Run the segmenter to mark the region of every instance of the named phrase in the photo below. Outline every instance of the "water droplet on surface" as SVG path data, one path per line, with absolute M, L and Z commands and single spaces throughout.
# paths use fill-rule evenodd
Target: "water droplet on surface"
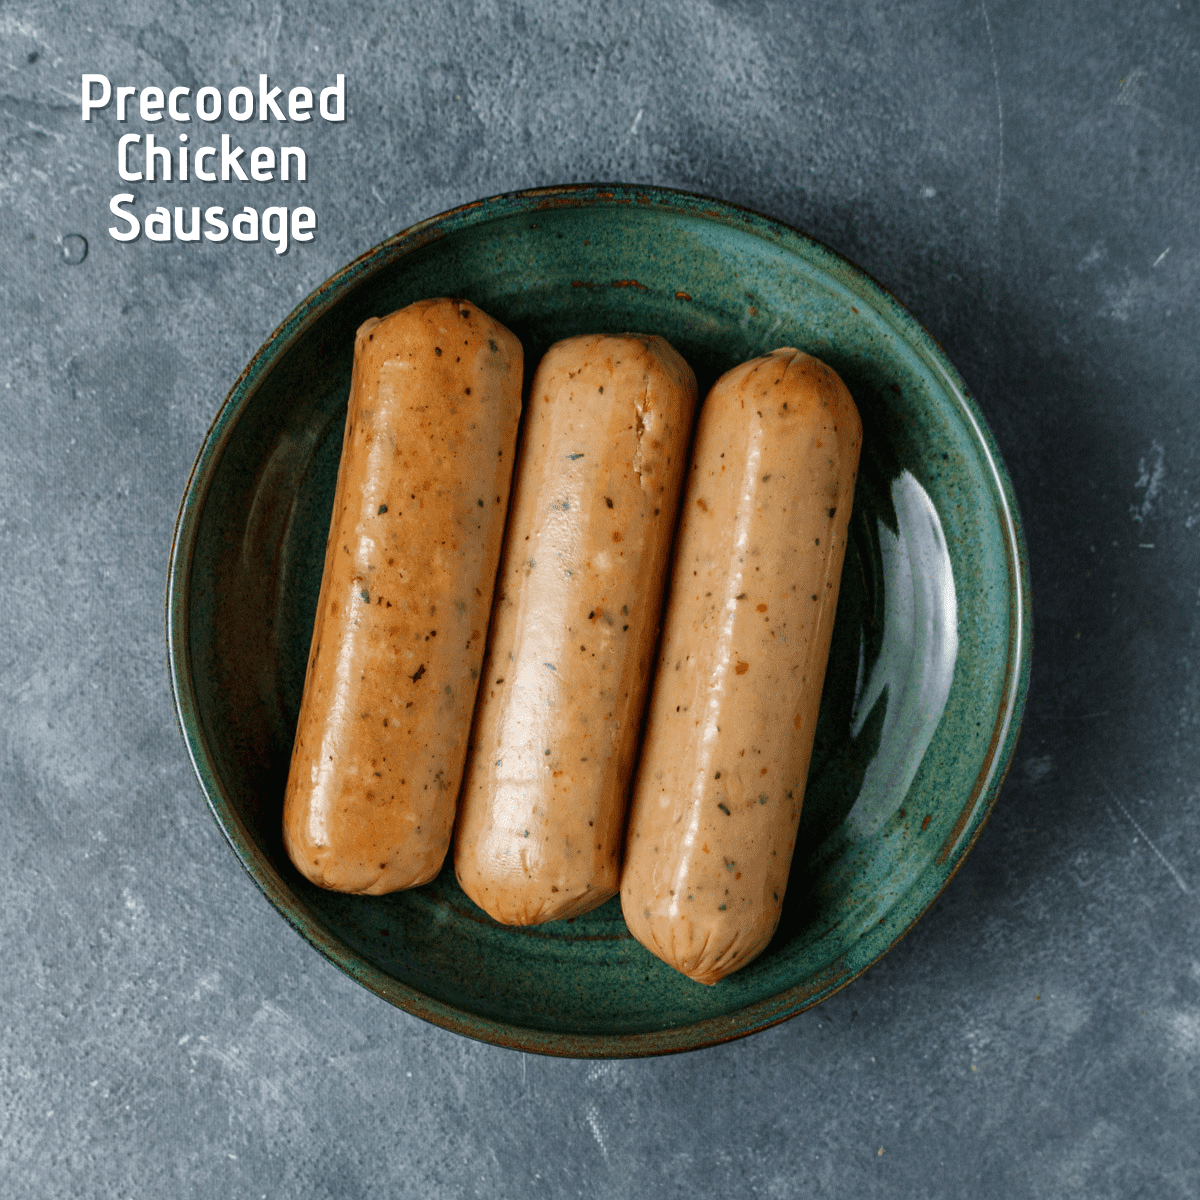
M 72 233 L 64 235 L 61 239 L 62 254 L 65 262 L 69 265 L 78 265 L 86 259 L 88 251 L 88 243 L 84 235 Z

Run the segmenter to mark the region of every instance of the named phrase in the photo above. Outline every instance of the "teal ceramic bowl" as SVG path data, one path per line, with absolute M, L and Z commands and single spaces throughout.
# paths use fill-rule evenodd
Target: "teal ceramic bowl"
M 668 190 L 589 186 L 538 190 L 496 197 L 435 217 L 389 239 L 329 280 L 290 315 L 250 362 L 219 411 L 192 470 L 175 529 L 167 594 L 168 653 L 179 723 L 207 801 L 233 849 L 265 895 L 306 939 L 354 979 L 405 1010 L 462 1034 L 522 1050 L 574 1056 L 644 1056 L 704 1046 L 760 1030 L 825 999 L 877 961 L 929 907 L 968 854 L 993 806 L 1020 728 L 1030 663 L 1030 597 L 1026 553 L 1011 487 L 991 434 L 944 351 L 895 299 L 847 260 L 789 227 L 733 205 Z M 646 331 L 665 335 L 694 366 L 703 394 L 720 372 L 782 344 L 803 348 L 836 368 L 864 417 L 864 454 L 807 797 L 779 932 L 760 958 L 712 988 L 693 983 L 654 958 L 627 934 L 617 899 L 576 920 L 517 930 L 496 925 L 460 892 L 449 864 L 431 886 L 384 897 L 341 896 L 314 888 L 291 867 L 280 840 L 282 800 L 317 596 L 348 393 L 355 328 L 365 319 L 436 294 L 470 298 L 522 338 L 529 373 L 552 341 L 584 332 Z

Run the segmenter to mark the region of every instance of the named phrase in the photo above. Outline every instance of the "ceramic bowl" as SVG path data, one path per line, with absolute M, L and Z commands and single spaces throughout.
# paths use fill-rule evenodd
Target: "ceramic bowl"
M 658 188 L 580 186 L 522 192 L 481 201 L 428 220 L 387 240 L 330 279 L 290 315 L 243 370 L 202 445 L 183 498 L 172 547 L 167 597 L 168 652 L 178 718 L 204 794 L 231 846 L 264 894 L 305 938 L 354 979 L 405 1010 L 462 1034 L 523 1050 L 578 1056 L 645 1055 L 699 1047 L 760 1030 L 825 999 L 881 958 L 930 906 L 972 847 L 994 804 L 1018 734 L 1030 663 L 1030 597 L 1026 554 L 1011 486 L 990 432 L 945 352 L 894 298 L 846 259 L 789 227 L 730 204 Z M 418 299 L 438 295 L 468 297 L 522 338 L 529 375 L 550 342 L 579 333 L 641 331 L 667 336 L 697 371 L 702 396 L 721 371 L 780 345 L 798 346 L 829 363 L 849 386 L 864 420 L 864 450 L 812 768 L 780 929 L 762 956 L 712 988 L 695 983 L 660 963 L 627 934 L 617 898 L 581 918 L 521 930 L 497 925 L 460 892 L 449 862 L 434 884 L 377 899 L 322 892 L 293 870 L 281 844 L 281 806 L 328 530 L 357 325 Z

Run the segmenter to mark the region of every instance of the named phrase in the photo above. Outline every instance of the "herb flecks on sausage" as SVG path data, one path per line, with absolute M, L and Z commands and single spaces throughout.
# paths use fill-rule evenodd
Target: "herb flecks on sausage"
M 449 843 L 482 654 L 478 631 L 486 629 L 501 545 L 520 409 L 523 349 L 512 334 L 466 301 L 429 300 L 365 323 L 358 333 L 341 460 L 314 637 L 304 691 L 284 805 L 284 841 L 295 865 L 313 882 L 330 889 L 377 894 L 425 883 L 439 871 Z M 480 493 L 497 497 L 495 505 L 480 507 Z
M 551 347 L 535 374 L 514 488 L 514 498 L 489 649 L 490 663 L 509 683 L 489 689 L 479 707 L 455 842 L 455 867 L 461 886 L 487 913 L 509 924 L 529 924 L 577 915 L 607 900 L 617 889 L 624 810 L 653 650 L 696 395 L 695 375 L 661 337 L 577 337 Z
M 621 891 L 624 916 L 635 937 L 665 962 L 708 985 L 750 962 L 767 945 L 779 919 L 799 819 L 834 617 L 861 440 L 861 425 L 852 399 L 837 375 L 820 361 L 792 349 L 782 349 L 733 369 L 716 382 L 702 406 L 671 582 L 658 668 L 632 801 Z

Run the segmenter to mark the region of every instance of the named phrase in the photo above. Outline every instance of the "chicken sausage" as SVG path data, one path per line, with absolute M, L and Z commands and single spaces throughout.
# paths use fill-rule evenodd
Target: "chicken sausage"
M 502 542 L 521 406 L 523 350 L 515 335 L 467 301 L 440 299 L 418 302 L 358 329 L 349 404 L 315 625 L 284 804 L 284 842 L 294 865 L 314 883 L 338 891 L 379 894 L 423 884 L 437 875 L 449 848 Z
M 626 801 L 654 648 L 697 392 L 695 377 L 688 365 L 661 336 L 581 336 L 554 344 L 540 363 L 531 390 L 493 624 L 455 839 L 455 869 L 462 889 L 501 923 L 525 925 L 578 915 L 605 901 L 617 891 Z
M 862 436 L 858 409 L 836 373 L 810 355 L 786 347 L 737 367 L 717 380 L 702 408 L 685 501 L 645 739 L 632 796 L 621 896 L 625 921 L 636 938 L 665 962 L 702 983 L 713 984 L 763 951 L 777 926 L 795 842 L 832 632 Z

